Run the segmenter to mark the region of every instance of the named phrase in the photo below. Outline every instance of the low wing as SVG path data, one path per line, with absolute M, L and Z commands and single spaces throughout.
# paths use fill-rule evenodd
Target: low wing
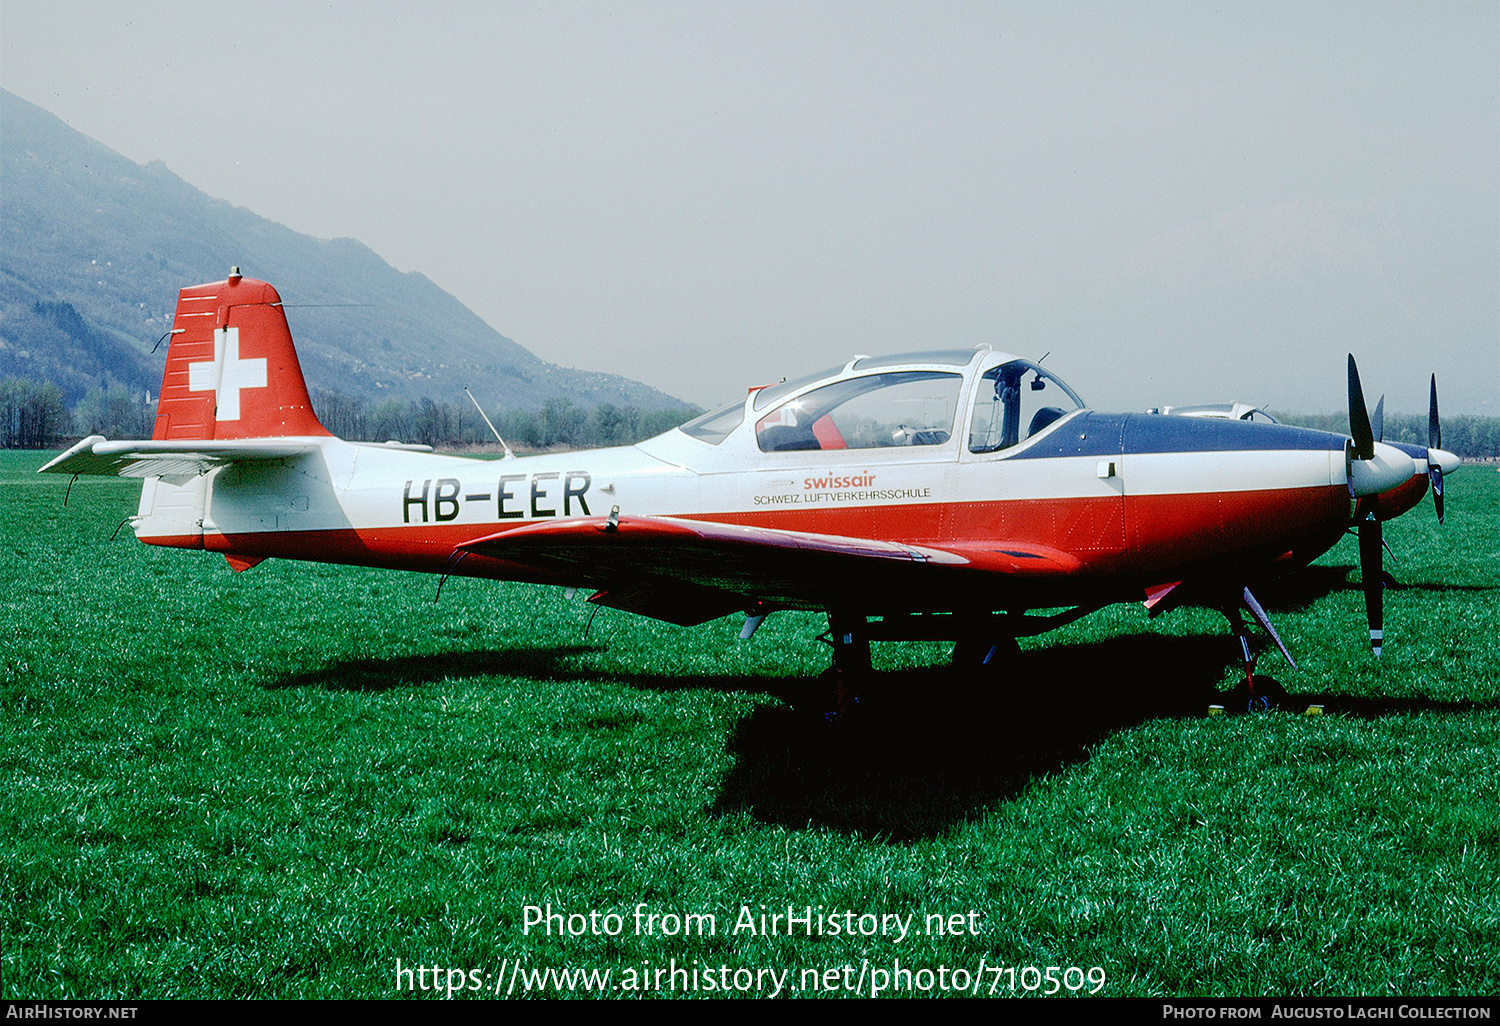
M 473 540 L 458 548 L 526 566 L 555 579 L 600 589 L 592 601 L 688 626 L 751 607 L 826 608 L 833 603 L 878 606 L 885 597 L 908 599 L 915 595 L 939 595 L 956 581 L 954 575 L 977 570 L 1021 575 L 1066 573 L 1070 557 L 1034 546 L 934 547 L 669 517 L 614 516 L 578 518 L 529 525 Z
M 39 469 L 40 473 L 133 477 L 159 477 L 173 484 L 182 484 L 217 467 L 235 462 L 284 459 L 313 451 L 327 439 L 307 438 L 160 441 L 151 440 L 108 441 L 103 436 L 93 435 L 84 439 Z

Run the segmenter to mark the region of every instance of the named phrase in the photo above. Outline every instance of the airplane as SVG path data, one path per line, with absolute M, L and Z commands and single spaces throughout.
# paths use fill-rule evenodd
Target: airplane
M 180 290 L 151 440 L 84 438 L 39 471 L 144 478 L 133 533 L 149 544 L 221 553 L 237 573 L 274 557 L 586 588 L 593 603 L 687 626 L 744 611 L 747 640 L 770 612 L 796 609 L 826 612 L 838 711 L 847 711 L 870 668 L 872 640 L 953 640 L 956 666 L 1002 666 L 1021 638 L 1047 632 L 1112 603 L 1144 601 L 1153 616 L 1186 602 L 1221 610 L 1240 644 L 1246 708 L 1270 707 L 1280 685 L 1256 673 L 1245 610 L 1292 660 L 1250 586 L 1308 563 L 1329 549 L 1352 524 L 1397 515 L 1460 464 L 1437 443 L 1414 451 L 1375 440 L 1350 356 L 1351 436 L 1240 420 L 1097 412 L 1041 364 L 987 347 L 853 358 L 838 367 L 748 390 L 747 396 L 636 445 L 491 460 L 436 454 L 425 446 L 349 442 L 330 435 L 314 412 L 277 290 L 234 269 L 227 279 Z M 1365 574 L 1366 594 L 1380 586 L 1378 543 Z M 1371 634 L 1379 653 L 1378 614 L 1371 612 Z

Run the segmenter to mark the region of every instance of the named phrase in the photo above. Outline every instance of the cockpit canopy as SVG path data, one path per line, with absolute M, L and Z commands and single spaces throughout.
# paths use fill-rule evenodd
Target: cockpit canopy
M 997 452 L 1024 441 L 1085 404 L 1063 381 L 1033 362 L 981 349 L 856 358 L 844 366 L 756 390 L 749 398 L 703 415 L 680 428 L 688 436 L 716 445 L 735 432 L 749 417 L 754 417 L 755 447 L 764 452 L 889 448 L 909 446 L 943 446 L 953 438 L 968 411 L 968 449 L 975 453 Z

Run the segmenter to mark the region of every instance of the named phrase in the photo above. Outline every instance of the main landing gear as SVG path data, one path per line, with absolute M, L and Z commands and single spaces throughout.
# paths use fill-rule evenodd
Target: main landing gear
M 1033 635 L 1071 623 L 1099 607 L 1091 605 L 1049 615 L 996 614 L 983 616 L 927 615 L 870 616 L 845 610 L 829 610 L 827 639 L 832 648 L 832 667 L 822 675 L 825 718 L 833 721 L 847 716 L 858 708 L 860 691 L 873 679 L 870 644 L 872 640 L 942 640 L 958 638 L 953 651 L 953 666 L 960 671 L 983 671 L 1013 663 L 1020 652 L 1016 637 Z M 1224 614 L 1239 645 L 1243 679 L 1225 698 L 1224 708 L 1229 711 L 1262 712 L 1281 706 L 1288 694 L 1275 678 L 1256 673 L 1257 657 L 1251 645 L 1245 612 L 1266 631 L 1293 669 L 1297 666 L 1260 604 L 1247 587 L 1233 600 L 1221 592 L 1208 604 Z M 1152 616 L 1170 606 L 1158 602 Z
M 841 610 L 829 610 L 827 639 L 832 648 L 832 667 L 821 676 L 827 719 L 834 720 L 847 716 L 858 708 L 861 694 L 873 681 L 870 644 L 876 640 L 957 641 L 953 651 L 953 666 L 960 671 L 993 671 L 1012 664 L 1021 651 L 1015 636 L 1029 628 L 1040 631 L 1067 622 L 1093 610 L 1085 608 L 1045 619 L 1006 615 L 960 616 L 952 614 L 908 614 L 875 616 Z M 1038 629 L 1030 621 L 1045 625 Z
M 872 673 L 869 626 L 866 616 L 830 611 L 828 615 L 829 623 L 829 640 L 833 650 L 832 666 L 823 676 L 823 680 L 831 685 L 832 693 L 829 710 L 825 714 L 825 718 L 833 720 L 845 717 L 852 713 L 859 701 L 858 688 Z

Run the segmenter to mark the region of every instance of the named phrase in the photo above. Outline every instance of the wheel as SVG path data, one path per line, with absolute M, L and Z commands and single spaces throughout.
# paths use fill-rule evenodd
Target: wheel
M 1273 678 L 1258 675 L 1253 678 L 1256 693 L 1265 700 L 1265 708 L 1277 708 L 1283 703 L 1287 696 L 1285 689 L 1278 681 Z
M 1253 688 L 1242 685 L 1236 692 L 1243 698 L 1247 712 L 1264 712 L 1278 708 L 1286 696 L 1285 690 L 1276 679 L 1256 674 L 1253 678 Z
M 817 677 L 810 688 L 794 703 L 794 709 L 829 724 L 842 722 L 859 710 L 863 699 L 855 688 L 856 680 L 848 673 L 831 667 Z
M 1256 674 L 1253 678 L 1253 687 L 1243 682 L 1224 696 L 1224 705 L 1227 710 L 1243 709 L 1249 713 L 1265 712 L 1278 708 L 1286 698 L 1285 690 L 1276 679 Z

